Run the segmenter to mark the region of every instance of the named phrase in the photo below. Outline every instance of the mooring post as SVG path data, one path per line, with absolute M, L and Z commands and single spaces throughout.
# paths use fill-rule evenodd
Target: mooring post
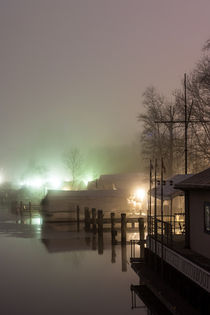
M 77 224 L 81 223 L 80 222 L 80 209 L 78 204 L 76 207 L 76 216 Z
M 141 258 L 144 257 L 144 218 L 140 218 L 138 219 L 139 227 L 139 231 L 140 247 L 140 256 Z
M 93 235 L 92 238 L 92 250 L 96 250 L 97 247 L 96 242 L 96 235 Z
M 122 268 L 122 272 L 126 272 L 127 270 L 127 250 L 126 245 L 121 245 L 121 256 Z
M 144 240 L 144 218 L 140 218 L 138 219 L 139 225 L 139 235 L 140 241 L 143 240 Z
M 94 208 L 92 208 L 92 223 L 93 233 L 96 234 L 96 209 Z
M 121 215 L 121 244 L 126 244 L 126 226 L 127 224 L 126 219 L 126 215 L 127 214 L 123 213 Z
M 98 210 L 98 233 L 101 234 L 103 233 L 103 211 L 102 210 Z
M 112 248 L 111 253 L 112 253 L 111 258 L 111 263 L 116 263 L 116 253 L 115 246 L 116 245 L 112 244 Z
M 112 212 L 110 216 L 111 216 L 111 237 L 113 246 L 115 243 L 116 245 L 116 237 L 115 239 L 117 232 L 115 229 L 115 213 Z
M 103 245 L 104 247 L 103 240 L 103 231 L 102 229 L 102 233 L 98 233 L 98 254 L 101 255 L 103 254 Z
M 85 207 L 85 229 L 86 231 L 90 230 L 90 215 L 89 208 L 87 207 Z

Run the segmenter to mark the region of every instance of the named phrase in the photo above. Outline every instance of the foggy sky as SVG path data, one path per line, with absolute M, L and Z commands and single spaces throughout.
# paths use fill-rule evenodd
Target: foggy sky
M 0 0 L 0 37 L 1 41 L 0 58 L 0 100 L 1 104 L 0 125 L 0 168 L 11 168 L 25 163 L 31 156 L 54 160 L 66 148 L 72 144 L 87 147 L 102 144 L 126 143 L 132 141 L 140 129 L 136 117 L 142 109 L 142 94 L 146 87 L 152 84 L 165 94 L 178 87 L 184 73 L 191 70 L 200 57 L 203 44 L 210 36 L 210 0 L 205 0 L 87 0 Z

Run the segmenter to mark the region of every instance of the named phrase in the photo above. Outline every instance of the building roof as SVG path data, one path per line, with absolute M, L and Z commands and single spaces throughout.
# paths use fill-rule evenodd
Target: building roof
M 184 190 L 197 189 L 201 189 L 210 190 L 210 168 L 207 169 L 192 176 L 176 184 L 175 187 L 176 188 Z
M 170 178 L 165 181 L 165 185 L 163 185 L 163 200 L 169 200 L 174 198 L 177 196 L 181 196 L 184 194 L 182 190 L 175 189 L 176 184 L 180 183 L 181 182 L 185 179 L 191 178 L 194 175 L 192 174 L 187 174 L 189 175 L 182 174 L 178 174 Z M 161 187 L 159 184 L 157 187 L 157 191 L 156 195 L 158 199 L 161 199 Z M 151 193 L 152 197 L 155 197 L 155 188 L 152 188 Z
M 85 198 L 94 198 L 113 197 L 125 197 L 129 195 L 128 191 L 124 190 L 84 190 L 74 191 L 68 190 L 70 191 L 56 190 L 48 190 L 46 197 L 53 198 L 70 198 L 74 197 Z

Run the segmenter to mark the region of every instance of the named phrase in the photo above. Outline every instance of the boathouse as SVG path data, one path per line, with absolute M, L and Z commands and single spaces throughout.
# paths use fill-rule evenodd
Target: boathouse
M 147 245 L 144 259 L 131 257 L 132 267 L 140 277 L 142 283 L 147 286 L 152 293 L 163 303 L 172 314 L 210 314 L 210 211 L 210 168 L 187 178 L 174 185 L 174 188 L 183 191 L 185 196 L 185 221 L 183 233 L 178 233 L 175 226 L 176 222 L 172 220 L 168 223 L 167 216 L 155 217 L 152 214 L 148 221 L 148 232 Z M 135 293 L 140 296 L 142 286 L 132 287 L 132 289 Z
M 53 190 L 49 190 L 47 194 L 41 203 L 42 207 L 42 213 L 45 218 L 49 221 L 63 221 L 74 220 L 77 207 L 79 207 L 81 211 L 80 215 L 83 216 L 85 206 L 90 209 L 93 208 L 100 209 L 104 211 L 104 213 L 109 212 L 117 212 L 121 213 L 127 211 L 129 208 L 128 200 L 129 194 L 126 190 L 89 190 L 71 191 Z
M 174 187 L 181 189 L 185 192 L 186 208 L 186 226 L 187 246 L 192 250 L 210 259 L 210 168 L 205 170 L 181 182 Z

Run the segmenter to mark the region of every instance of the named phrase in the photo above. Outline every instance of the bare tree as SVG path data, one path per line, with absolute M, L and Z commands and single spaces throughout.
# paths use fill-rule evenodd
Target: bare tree
M 175 132 L 176 126 L 172 123 L 175 119 L 177 115 L 176 105 L 169 102 L 164 96 L 159 94 L 154 87 L 148 87 L 143 94 L 143 103 L 145 112 L 138 116 L 138 121 L 143 122 L 143 130 L 141 134 L 142 148 L 143 148 L 142 153 L 145 159 L 153 159 L 163 157 L 166 165 L 168 176 L 173 174 L 174 165 L 175 145 L 177 141 Z
M 64 162 L 66 167 L 70 173 L 70 174 L 72 178 L 72 188 L 76 188 L 81 177 L 83 169 L 83 158 L 81 153 L 79 149 L 77 148 L 73 148 L 64 154 Z

